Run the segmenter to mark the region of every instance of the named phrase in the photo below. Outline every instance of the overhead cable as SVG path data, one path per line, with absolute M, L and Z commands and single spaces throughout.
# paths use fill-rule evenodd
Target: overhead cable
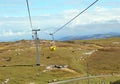
M 26 0 L 27 6 L 29 17 L 30 26 L 33 31 L 33 27 L 31 17 L 30 11 L 29 4 L 28 0 Z
M 62 29 L 71 22 L 75 19 L 80 15 L 83 13 L 93 5 L 99 0 L 97 0 L 95 1 L 82 11 L 78 14 L 65 24 L 52 33 L 53 34 L 54 34 L 61 30 Z

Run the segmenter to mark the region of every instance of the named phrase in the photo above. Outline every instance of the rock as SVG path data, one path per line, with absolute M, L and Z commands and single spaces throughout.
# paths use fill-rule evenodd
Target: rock
M 8 78 L 6 79 L 4 79 L 6 80 L 1 83 L 3 84 L 7 84 L 8 83 L 10 79 Z
M 32 84 L 36 84 L 33 82 L 29 83 Z
M 2 58 L 2 60 L 7 61 L 11 61 L 12 57 L 4 57 L 6 58 Z

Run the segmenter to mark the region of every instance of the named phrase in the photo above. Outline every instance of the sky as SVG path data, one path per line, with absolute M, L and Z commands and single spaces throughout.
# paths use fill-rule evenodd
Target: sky
M 69 24 L 66 26 L 61 30 L 55 33 L 55 38 L 57 39 L 68 36 L 80 36 L 94 34 L 100 34 L 112 32 L 116 33 L 120 33 L 120 0 L 99 0 L 99 1 L 86 11 Z M 96 0 L 28 0 L 30 9 L 32 22 L 33 26 L 33 29 L 39 29 L 42 31 L 38 32 L 38 34 L 40 39 L 51 39 L 51 38 L 49 34 L 55 31 L 62 26 L 88 6 Z M 28 13 L 27 9 L 26 0 L 0 0 L 0 41 L 12 41 L 24 39 L 32 39 L 31 35 L 31 30 L 29 22 Z

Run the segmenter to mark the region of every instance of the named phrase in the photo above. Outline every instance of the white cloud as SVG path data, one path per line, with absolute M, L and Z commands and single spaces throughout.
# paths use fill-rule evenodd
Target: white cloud
M 86 12 L 82 14 L 72 22 L 66 26 L 74 30 L 75 27 L 80 25 L 84 25 L 93 24 L 96 22 L 97 23 L 103 23 L 116 20 L 118 22 L 120 22 L 120 11 L 119 13 L 120 8 L 113 8 L 109 9 L 109 8 L 96 7 L 91 10 L 87 10 Z M 48 29 L 44 31 L 51 32 L 51 31 L 53 32 L 57 29 L 64 25 L 67 22 L 76 15 L 82 11 L 77 9 L 72 9 L 70 10 L 65 10 L 58 14 L 54 15 L 46 14 L 38 16 L 33 16 L 32 18 L 33 28 L 40 28 L 41 30 Z M 32 30 L 30 28 L 29 19 L 28 21 L 28 16 L 26 17 L 7 17 L 9 16 L 1 18 L 0 19 L 0 37 L 8 37 L 21 36 L 30 34 L 32 33 L 28 32 L 28 31 Z M 67 30 L 63 30 L 63 32 L 65 31 Z M 114 29 L 114 24 L 113 27 Z M 2 31 L 5 30 L 4 32 Z M 100 26 L 102 27 L 102 25 Z M 100 29 L 102 30 L 104 29 Z M 77 32 L 79 32 L 78 30 Z
M 0 33 L 0 37 L 12 37 L 16 36 L 14 37 L 19 36 L 23 36 L 27 34 L 28 34 L 28 35 L 32 33 L 28 32 L 26 33 L 25 31 L 19 32 L 14 32 L 11 30 L 7 31 L 4 31 Z
M 72 26 L 74 26 L 82 24 L 90 24 L 96 22 L 103 23 L 110 20 L 118 20 L 119 22 L 120 18 L 120 11 L 119 13 L 120 8 L 106 9 L 108 8 L 95 7 L 94 10 L 88 11 L 86 11 L 86 12 L 82 14 L 72 22 Z M 70 20 L 71 18 L 72 16 L 72 18 L 76 15 L 77 15 L 79 10 L 68 10 L 65 12 L 64 10 L 63 14 L 64 12 L 64 17 Z
M 116 8 L 110 9 L 99 7 L 95 7 L 94 9 L 90 10 L 88 10 L 82 14 L 67 26 L 75 26 L 83 24 L 90 24 L 95 22 L 99 22 L 102 23 L 106 21 L 113 20 L 120 20 L 120 11 L 119 13 L 120 8 Z M 46 14 L 38 16 L 33 16 L 32 19 L 33 26 L 38 27 L 40 27 L 44 29 L 45 28 L 54 27 L 58 27 L 63 25 L 79 13 L 82 11 L 77 9 L 72 9 L 70 10 L 65 10 L 63 11 L 59 14 L 54 15 Z M 27 26 L 29 26 L 29 22 L 28 17 L 9 17 L 4 20 L 1 20 L 1 21 L 0 25 L 2 23 L 6 23 L 3 25 L 8 25 L 12 24 L 13 25 L 17 25 L 18 27 L 22 25 Z

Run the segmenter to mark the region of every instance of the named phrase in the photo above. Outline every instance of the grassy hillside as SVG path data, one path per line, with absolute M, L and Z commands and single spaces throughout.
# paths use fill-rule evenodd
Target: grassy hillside
M 41 66 L 35 66 L 36 62 L 35 46 L 34 41 L 27 41 L 7 42 L 1 42 L 0 45 L 0 83 L 8 79 L 9 79 L 9 84 L 29 84 L 34 82 L 36 84 L 45 84 L 49 81 L 53 81 L 52 80 L 56 81 L 70 78 L 74 77 L 85 76 L 86 74 L 86 65 L 88 62 L 88 68 L 89 72 L 91 75 L 108 74 L 119 74 L 120 72 L 120 55 L 119 57 L 120 51 L 120 38 L 107 38 L 109 39 L 89 40 L 80 40 L 72 41 L 56 42 L 57 50 L 55 51 L 50 51 L 49 48 L 49 41 L 41 41 L 39 42 L 39 46 L 40 60 Z M 68 66 L 65 68 L 57 68 L 54 66 Z

